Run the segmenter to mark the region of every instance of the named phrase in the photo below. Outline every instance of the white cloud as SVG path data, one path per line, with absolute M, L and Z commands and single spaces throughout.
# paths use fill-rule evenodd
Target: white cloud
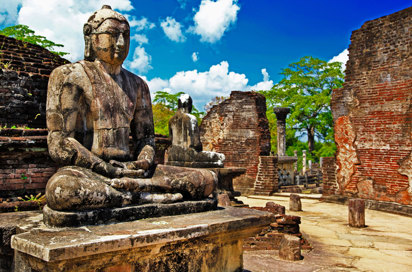
M 8 0 L 0 0 L 0 25 L 12 25 L 16 24 L 18 16 L 18 9 L 21 5 L 22 4 L 22 0 L 16 0 L 12 1 Z
M 258 83 L 257 84 L 250 87 L 251 90 L 257 90 L 255 91 L 264 90 L 270 90 L 273 86 L 274 85 L 272 80 L 269 80 L 270 77 L 265 67 L 261 70 L 261 72 L 263 76 L 263 81 Z
M 169 79 L 154 78 L 150 80 L 144 79 L 147 81 L 153 97 L 155 92 L 160 91 L 166 91 L 174 93 L 182 91 L 191 95 L 195 104 L 198 109 L 203 109 L 203 106 L 213 98 L 217 96 L 229 96 L 232 90 L 236 90 L 245 91 L 270 89 L 273 85 L 273 81 L 269 79 L 269 75 L 266 71 L 266 69 L 262 69 L 262 73 L 264 77 L 264 81 L 252 86 L 248 86 L 248 80 L 245 74 L 237 73 L 229 70 L 229 64 L 227 61 L 223 61 L 218 64 L 211 66 L 209 70 L 204 72 L 199 72 L 198 70 L 184 71 L 178 72 Z M 255 88 L 257 86 L 260 88 Z
M 181 28 L 181 24 L 171 17 L 167 17 L 166 20 L 161 21 L 161 26 L 164 32 L 169 39 L 176 42 L 183 42 L 187 39 L 186 38 L 183 34 Z
M 21 9 L 18 14 L 17 23 L 27 25 L 36 32 L 36 34 L 45 36 L 48 39 L 64 45 L 64 48 L 58 48 L 59 51 L 69 52 L 71 54 L 64 57 L 72 61 L 76 61 L 83 58 L 84 50 L 84 42 L 82 30 L 84 24 L 92 13 L 100 8 L 105 4 L 111 5 L 112 8 L 123 12 L 133 10 L 130 0 L 101 0 L 79 1 L 34 0 L 23 0 Z
M 146 35 L 142 34 L 134 34 L 131 38 L 131 40 L 135 40 L 137 42 L 141 45 L 143 44 L 147 44 L 148 43 L 148 39 Z
M 332 62 L 339 62 L 343 63 L 342 68 L 343 71 L 345 71 L 346 67 L 346 62 L 348 61 L 349 57 L 349 53 L 348 49 L 346 49 L 339 54 L 328 61 L 329 63 Z
M 177 1 L 180 5 L 180 6 L 183 10 L 186 6 L 186 2 L 189 0 L 177 0 Z
M 133 16 L 126 16 L 129 22 L 130 27 L 133 27 L 137 30 L 135 31 L 139 31 L 151 29 L 155 27 L 155 24 L 149 21 L 146 17 L 142 17 L 142 18 L 138 20 Z
M 193 62 L 197 62 L 199 58 L 198 54 L 199 56 L 199 52 L 193 52 L 192 54 L 192 58 Z
M 151 61 L 151 56 L 146 53 L 145 48 L 139 46 L 137 47 L 136 47 L 134 52 L 133 55 L 133 60 L 130 62 L 126 62 L 126 66 L 130 67 L 130 69 L 134 70 L 141 74 L 145 74 L 148 70 L 152 69 L 152 66 L 150 65 Z
M 225 32 L 230 26 L 236 22 L 237 18 L 237 14 L 240 8 L 237 4 L 237 0 L 219 0 L 215 1 L 211 0 L 202 0 L 200 5 L 199 10 L 194 17 L 194 21 L 195 25 L 191 27 L 190 31 L 201 36 L 201 41 L 206 42 L 213 43 L 221 39 L 221 38 Z

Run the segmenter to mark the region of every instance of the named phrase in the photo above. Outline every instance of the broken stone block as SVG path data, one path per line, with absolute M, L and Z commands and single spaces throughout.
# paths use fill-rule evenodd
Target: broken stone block
M 282 259 L 292 261 L 302 260 L 301 252 L 301 249 L 300 238 L 290 235 L 284 235 L 280 243 L 279 253 L 279 257 Z
M 302 206 L 300 196 L 296 194 L 290 194 L 289 209 L 291 211 L 302 211 Z
M 356 227 L 360 228 L 365 227 L 365 201 L 362 199 L 350 199 L 348 205 L 348 218 L 349 226 L 352 227 Z
M 231 206 L 230 198 L 229 198 L 228 194 L 224 193 L 220 194 L 218 194 L 218 205 L 221 206 Z

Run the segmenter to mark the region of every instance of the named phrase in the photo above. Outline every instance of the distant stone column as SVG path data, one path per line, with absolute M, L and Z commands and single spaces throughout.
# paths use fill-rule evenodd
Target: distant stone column
M 306 150 L 301 151 L 303 152 L 302 159 L 302 174 L 305 175 L 306 171 Z
M 349 199 L 348 208 L 348 216 L 349 226 L 354 227 L 360 228 L 365 227 L 365 201 L 362 199 Z
M 310 174 L 312 173 L 312 160 L 308 160 L 308 166 Z
M 300 196 L 296 194 L 290 194 L 289 209 L 291 211 L 302 211 L 302 207 L 301 200 Z
M 289 112 L 290 114 L 290 108 L 280 107 L 276 107 L 278 108 L 274 108 L 274 113 L 276 114 L 277 122 L 277 148 L 278 156 L 285 156 L 286 154 L 286 118 L 288 114 Z

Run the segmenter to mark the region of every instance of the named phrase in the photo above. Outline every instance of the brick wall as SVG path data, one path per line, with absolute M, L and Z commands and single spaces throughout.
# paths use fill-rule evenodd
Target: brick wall
M 367 22 L 359 29 L 352 33 L 344 87 L 333 92 L 331 104 L 335 127 L 335 140 L 338 148 L 336 158 L 337 167 L 336 178 L 336 193 L 340 195 L 353 196 L 381 201 L 395 202 L 408 205 L 412 204 L 412 91 L 412 7 L 393 14 Z
M 322 170 L 321 168 L 322 174 L 322 192 L 324 196 L 334 195 L 335 194 L 337 189 L 336 180 L 336 161 L 335 157 L 323 157 L 322 160 Z
M 264 96 L 255 92 L 247 92 L 233 91 L 229 98 L 212 108 L 203 119 L 200 127 L 201 133 L 201 139 L 204 150 L 220 152 L 224 154 L 226 158 L 224 165 L 227 167 L 242 167 L 247 169 L 245 174 L 233 180 L 234 189 L 245 194 L 253 193 L 254 184 L 257 176 L 259 160 L 259 156 L 268 156 L 270 152 L 270 136 L 268 122 L 266 115 L 266 104 Z
M 270 195 L 273 193 L 278 191 L 278 184 L 277 157 L 273 156 L 260 156 L 259 158 L 258 171 L 254 187 L 254 194 L 261 195 Z
M 58 56 L 39 46 L 34 45 L 1 35 L 0 36 L 0 125 L 11 127 L 12 125 L 21 126 L 28 126 L 34 128 L 45 128 L 45 108 L 48 78 L 52 70 L 61 65 L 70 62 Z

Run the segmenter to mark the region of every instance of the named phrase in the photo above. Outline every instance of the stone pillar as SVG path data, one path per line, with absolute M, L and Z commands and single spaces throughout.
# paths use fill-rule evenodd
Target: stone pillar
M 312 160 L 308 160 L 308 165 L 309 173 L 312 174 Z
M 280 107 L 276 107 L 278 108 L 274 108 L 274 113 L 276 114 L 277 122 L 277 150 L 278 156 L 285 156 L 286 154 L 286 117 L 290 112 L 290 108 Z
M 301 260 L 302 258 L 301 253 L 301 249 L 300 238 L 299 238 L 295 236 L 285 234 L 281 240 L 280 245 L 279 252 L 279 256 L 280 258 L 285 260 L 294 261 Z
M 297 173 L 298 169 L 297 160 L 296 161 L 294 164 L 294 172 Z M 294 157 L 298 158 L 297 157 L 297 150 L 294 150 Z
M 301 151 L 303 152 L 302 159 L 302 174 L 305 175 L 306 171 L 306 150 Z
M 355 227 L 360 228 L 365 227 L 365 201 L 362 199 L 349 199 L 348 208 L 348 216 L 349 226 L 351 227 Z
M 300 196 L 296 194 L 290 194 L 289 209 L 291 211 L 302 211 L 302 206 Z

